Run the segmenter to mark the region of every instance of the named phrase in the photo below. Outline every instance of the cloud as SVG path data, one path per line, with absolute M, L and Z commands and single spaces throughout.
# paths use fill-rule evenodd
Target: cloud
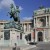
M 14 1 L 15 0 L 0 0 L 0 9 L 6 8 L 10 8 L 10 5 L 13 4 L 16 9 L 16 7 Z M 20 6 L 19 5 L 19 10 L 23 10 L 24 9 Z
M 1 1 L 0 2 L 0 9 L 5 8 L 9 8 L 11 3 L 12 4 L 15 6 L 14 0 L 3 0 Z
M 31 20 L 33 18 L 31 17 L 24 17 L 23 20 Z
M 19 10 L 23 10 L 24 9 L 20 6 L 19 5 Z

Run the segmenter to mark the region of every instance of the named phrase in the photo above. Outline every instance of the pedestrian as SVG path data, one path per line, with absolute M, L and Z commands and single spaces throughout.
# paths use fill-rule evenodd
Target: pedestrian
M 17 50 L 16 47 L 17 49 L 17 44 L 15 42 L 14 45 L 13 50 Z

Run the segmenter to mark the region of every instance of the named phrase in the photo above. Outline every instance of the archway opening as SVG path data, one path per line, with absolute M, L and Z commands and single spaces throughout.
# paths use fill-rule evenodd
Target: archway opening
M 43 41 L 43 33 L 42 32 L 38 32 L 38 41 Z

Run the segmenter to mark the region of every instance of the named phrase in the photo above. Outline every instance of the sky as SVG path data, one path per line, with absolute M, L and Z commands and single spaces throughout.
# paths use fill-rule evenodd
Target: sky
M 21 20 L 27 19 L 31 19 L 33 15 L 33 11 L 37 10 L 37 8 L 38 10 L 40 5 L 41 7 L 41 5 L 45 7 L 46 8 L 50 7 L 50 0 L 0 0 L 0 20 L 11 20 L 10 17 L 11 16 L 7 13 L 10 11 L 10 4 L 12 4 L 13 2 L 14 6 L 19 6 L 20 12 L 19 16 Z

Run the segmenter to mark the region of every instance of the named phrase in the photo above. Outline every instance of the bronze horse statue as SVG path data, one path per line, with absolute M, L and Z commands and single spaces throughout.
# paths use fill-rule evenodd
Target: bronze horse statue
M 14 21 L 17 21 L 15 22 L 19 21 L 19 17 L 18 14 L 20 13 L 19 8 L 20 7 L 16 6 L 16 10 L 13 4 L 11 4 L 11 11 L 9 12 L 10 16 L 11 19 L 13 16 Z

